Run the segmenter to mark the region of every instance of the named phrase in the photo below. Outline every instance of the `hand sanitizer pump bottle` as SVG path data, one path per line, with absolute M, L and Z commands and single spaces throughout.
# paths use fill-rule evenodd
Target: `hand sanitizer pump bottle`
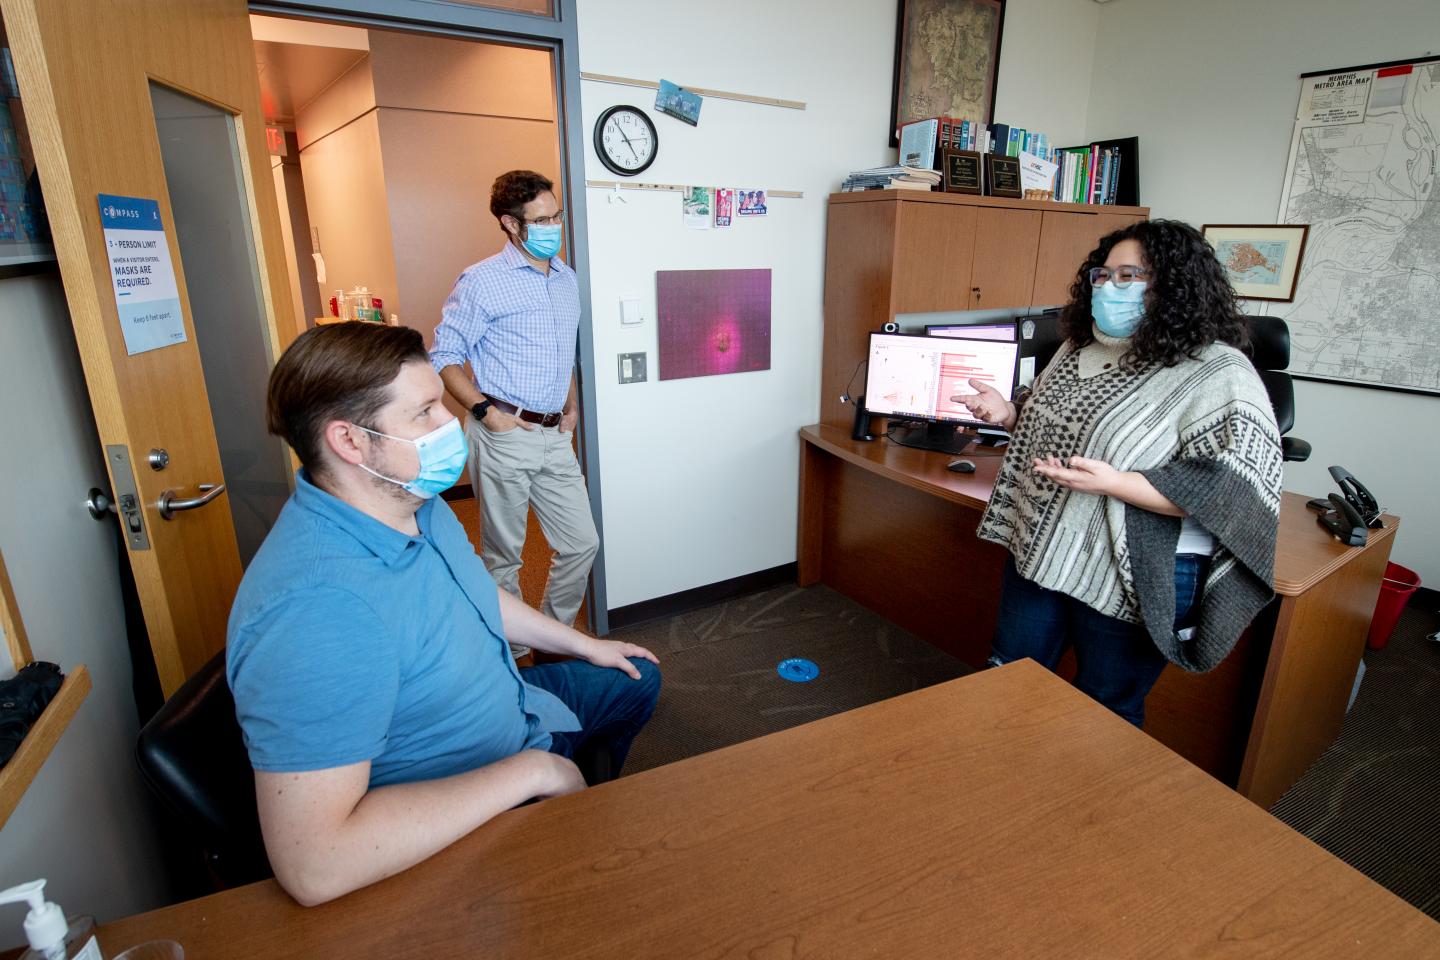
M 24 922 L 24 929 L 30 949 L 20 956 L 20 960 L 102 960 L 98 945 L 91 935 L 94 925 L 93 917 L 83 916 L 67 919 L 59 905 L 45 900 L 43 894 L 45 880 L 41 879 L 13 887 L 0 893 L 0 904 L 28 901 L 30 910 Z

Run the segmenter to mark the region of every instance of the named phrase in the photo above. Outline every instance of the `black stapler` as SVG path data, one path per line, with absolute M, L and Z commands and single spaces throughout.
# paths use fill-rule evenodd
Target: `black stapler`
M 1343 467 L 1336 465 L 1329 467 L 1329 472 L 1339 487 L 1345 500 L 1359 515 L 1365 526 L 1372 528 L 1382 527 L 1380 517 L 1382 510 L 1371 492 L 1356 478 Z
M 1351 546 L 1364 546 L 1367 541 L 1366 525 L 1359 512 L 1340 494 L 1329 494 L 1330 510 L 1317 516 L 1317 521 L 1342 542 Z

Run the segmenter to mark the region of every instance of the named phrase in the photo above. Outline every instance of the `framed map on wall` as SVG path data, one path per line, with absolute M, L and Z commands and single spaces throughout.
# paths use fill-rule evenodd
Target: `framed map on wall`
M 1286 320 L 1291 336 L 1291 374 L 1300 378 L 1440 395 L 1440 162 L 1440 56 L 1303 74 L 1277 221 L 1281 224 L 1310 224 L 1309 236 L 1292 303 L 1265 305 L 1263 311 Z
M 1299 269 L 1303 259 L 1308 225 L 1214 225 L 1202 225 L 1202 234 L 1211 244 L 1236 294 L 1245 299 L 1292 302 Z
M 897 147 L 899 127 L 911 121 L 943 116 L 989 123 L 993 121 L 993 107 L 1004 12 L 1004 0 L 899 0 L 890 144 Z

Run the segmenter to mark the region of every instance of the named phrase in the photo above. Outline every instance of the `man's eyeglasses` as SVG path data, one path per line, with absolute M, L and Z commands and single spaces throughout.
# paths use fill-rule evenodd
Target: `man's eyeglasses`
M 564 224 L 565 211 L 561 210 L 553 215 L 531 220 L 522 219 L 521 223 L 549 226 Z
M 1140 267 L 1125 265 L 1121 265 L 1114 270 L 1104 267 L 1095 267 L 1090 269 L 1088 275 L 1091 287 L 1098 287 L 1111 280 L 1117 288 L 1127 288 L 1132 282 L 1148 280 L 1148 272 Z

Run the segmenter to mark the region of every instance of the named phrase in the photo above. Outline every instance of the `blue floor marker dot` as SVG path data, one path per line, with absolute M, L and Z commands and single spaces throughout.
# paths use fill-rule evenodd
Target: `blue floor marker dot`
M 792 682 L 807 682 L 817 677 L 820 671 L 817 665 L 808 659 L 798 658 L 791 658 L 778 663 L 777 672 L 783 678 Z

